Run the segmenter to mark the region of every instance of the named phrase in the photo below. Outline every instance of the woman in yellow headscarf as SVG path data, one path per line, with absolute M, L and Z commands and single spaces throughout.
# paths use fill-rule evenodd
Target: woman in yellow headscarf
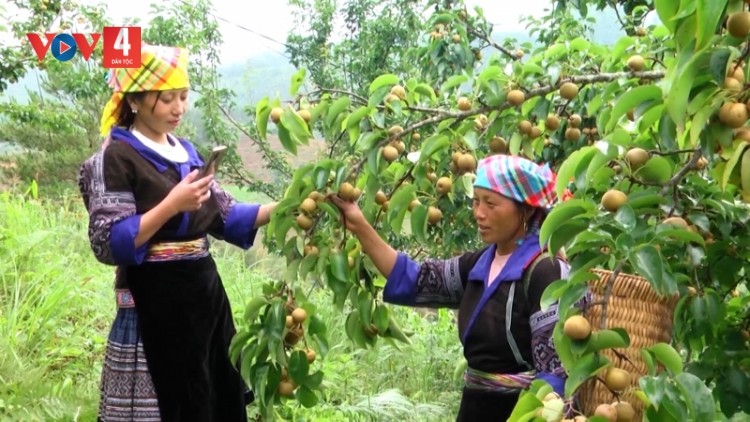
M 188 52 L 181 48 L 143 45 L 140 69 L 116 69 L 111 72 L 109 83 L 114 92 L 102 116 L 102 134 L 108 138 L 107 145 L 82 164 L 79 186 L 88 213 L 90 246 L 99 262 L 117 267 L 116 286 L 117 314 L 109 336 L 101 381 L 100 421 L 178 421 L 247 422 L 246 406 L 254 399 L 227 352 L 235 331 L 228 299 L 208 247 L 207 234 L 245 249 L 252 246 L 258 228 L 268 223 L 274 204 L 264 205 L 238 203 L 209 176 L 197 178 L 203 159 L 190 142 L 171 134 L 184 116 L 188 103 Z

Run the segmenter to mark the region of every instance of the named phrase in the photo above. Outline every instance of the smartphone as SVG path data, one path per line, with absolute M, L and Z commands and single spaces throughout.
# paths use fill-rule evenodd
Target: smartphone
M 199 174 L 198 178 L 202 178 L 210 174 L 215 174 L 218 167 L 228 150 L 227 146 L 215 146 L 211 151 L 210 155 L 208 159 L 205 163 Z

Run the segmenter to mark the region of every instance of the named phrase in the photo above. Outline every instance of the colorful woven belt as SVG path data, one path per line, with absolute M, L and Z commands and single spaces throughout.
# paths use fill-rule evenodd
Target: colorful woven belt
M 496 374 L 483 372 L 472 368 L 467 368 L 464 374 L 464 379 L 466 388 L 501 393 L 506 393 L 517 392 L 528 387 L 535 378 L 536 372 L 532 370 L 516 374 Z
M 160 262 L 184 260 L 192 260 L 202 258 L 209 255 L 209 245 L 207 237 L 189 241 L 167 242 L 160 242 L 149 245 L 144 261 L 151 262 Z M 118 308 L 131 308 L 135 306 L 134 300 L 131 292 L 127 289 L 116 289 L 116 300 Z M 119 274 L 119 267 L 115 272 Z
M 166 242 L 160 242 L 149 245 L 146 255 L 145 261 L 150 262 L 159 262 L 185 260 L 192 260 L 202 258 L 209 255 L 209 246 L 208 239 L 204 237 L 199 239 L 188 241 Z

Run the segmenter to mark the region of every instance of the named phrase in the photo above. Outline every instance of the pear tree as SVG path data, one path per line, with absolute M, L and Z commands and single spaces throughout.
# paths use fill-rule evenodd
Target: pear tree
M 746 65 L 750 56 L 748 3 L 739 0 L 613 1 L 557 1 L 553 11 L 529 25 L 537 43 L 497 42 L 492 36 L 492 26 L 481 8 L 467 9 L 462 2 L 425 2 L 433 12 L 423 23 L 419 44 L 405 54 L 414 67 L 409 72 L 379 73 L 362 93 L 335 86 L 301 90 L 308 75 L 303 67 L 292 80 L 291 100 L 266 97 L 253 108 L 259 136 L 264 139 L 272 124 L 289 154 L 318 137 L 326 140 L 327 156 L 296 169 L 268 228 L 268 236 L 288 265 L 284 275 L 247 304 L 244 320 L 230 350 L 269 421 L 276 406 L 295 401 L 308 408 L 318 404 L 324 373 L 315 365 L 328 352 L 328 328 L 315 311 L 328 303 L 312 303 L 301 287 L 310 279 L 329 291 L 334 305 L 343 315 L 347 337 L 360 348 L 376 348 L 381 341 L 398 347 L 411 341 L 379 294 L 386 282 L 342 224 L 340 212 L 328 199 L 332 194 L 359 204 L 369 222 L 391 245 L 416 257 L 446 257 L 481 247 L 469 207 L 477 161 L 490 154 L 519 154 L 556 170 L 558 195 L 568 187 L 574 196 L 553 209 L 541 229 L 541 240 L 554 252 L 564 250 L 572 268 L 568 279 L 553 283 L 544 294 L 543 306 L 560 301 L 560 319 L 553 339 L 568 376 L 563 397 L 558 397 L 544 381 L 535 381 L 521 396 L 510 421 L 638 421 L 641 414 L 653 421 L 703 421 L 750 411 L 748 367 L 750 316 L 746 283 L 750 245 L 747 226 L 750 197 L 750 130 L 747 126 L 749 101 Z M 606 324 L 613 283 L 620 273 L 643 277 L 658 296 L 674 299 L 671 340 L 636 348 L 627 329 Z M 611 46 L 595 41 L 584 28 L 589 9 L 614 7 L 625 30 Z M 573 306 L 597 278 L 594 268 L 612 272 L 601 299 L 589 306 L 598 307 L 601 320 L 591 321 Z M 589 412 L 570 411 L 569 400 L 589 382 L 604 384 L 612 399 L 588 404 Z M 647 368 L 640 372 L 627 365 L 627 351 L 636 350 Z M 547 25 L 552 21 L 566 30 L 552 34 Z M 649 25 L 648 13 L 659 19 Z

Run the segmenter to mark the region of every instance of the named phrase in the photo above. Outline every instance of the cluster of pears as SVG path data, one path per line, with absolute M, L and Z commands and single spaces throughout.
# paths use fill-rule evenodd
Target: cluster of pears
M 588 422 L 588 417 L 581 415 L 574 416 L 572 419 L 564 418 L 566 405 L 564 401 L 558 394 L 551 392 L 546 395 L 542 400 L 543 407 L 538 409 L 535 416 L 544 419 L 548 422 Z M 593 416 L 601 417 L 611 422 L 627 422 L 632 421 L 635 416 L 635 410 L 628 402 L 622 401 L 616 401 L 611 404 L 600 404 L 595 410 Z
M 731 98 L 721 106 L 718 113 L 718 117 L 720 122 L 733 129 L 739 134 L 750 116 L 749 112 L 750 108 L 750 101 L 746 102 L 740 102 Z M 743 66 L 743 62 L 731 65 L 727 72 L 723 85 L 723 88 L 737 95 L 744 90 L 745 76 Z
M 610 404 L 605 403 L 598 405 L 594 412 L 594 416 L 600 416 L 612 422 L 627 422 L 632 420 L 635 415 L 635 410 L 629 402 L 620 400 Z M 575 315 L 568 318 L 565 322 L 563 328 L 563 334 L 572 340 L 577 341 L 584 341 L 589 338 L 592 332 L 592 327 L 589 321 L 583 315 Z M 611 367 L 606 372 L 603 381 L 606 386 L 610 391 L 619 393 L 628 389 L 631 385 L 631 375 L 625 370 L 615 367 Z M 582 419 L 573 419 L 573 421 L 587 421 L 586 417 L 578 416 Z
M 312 191 L 302 202 L 299 207 L 299 213 L 296 218 L 297 225 L 303 230 L 309 230 L 313 225 L 313 218 L 318 211 L 318 203 L 326 199 L 324 195 L 316 191 Z
M 326 195 L 317 191 L 312 191 L 301 203 L 299 207 L 299 213 L 296 218 L 297 226 L 303 230 L 309 230 L 313 225 L 313 219 L 319 211 L 318 203 L 326 201 Z M 346 201 L 355 202 L 360 198 L 362 193 L 361 189 L 354 187 L 350 182 L 343 182 L 339 188 L 338 196 Z
M 394 101 L 402 101 L 406 100 L 406 91 L 404 87 L 396 83 L 391 89 L 389 93 L 385 98 L 385 103 L 390 103 Z
M 427 219 L 429 224 L 434 225 L 438 223 L 442 219 L 443 215 L 439 208 L 433 206 L 429 206 Z M 389 198 L 384 192 L 378 191 L 375 196 L 375 201 L 381 208 L 383 212 L 387 212 L 389 205 Z M 414 199 L 408 206 L 408 211 L 411 212 L 418 206 L 422 204 L 418 199 Z M 451 184 L 450 178 L 442 177 L 440 180 L 446 179 Z
M 433 29 L 430 33 L 430 39 L 442 39 L 449 35 L 449 31 L 450 27 L 441 23 L 439 23 L 434 25 Z M 452 34 L 452 41 L 455 43 L 460 43 L 461 39 L 460 35 L 456 34 Z
M 449 170 L 452 174 L 457 175 L 461 175 L 465 174 L 474 173 L 477 165 L 477 161 L 473 154 L 469 153 L 464 153 L 460 151 L 457 151 L 452 154 L 451 161 L 449 164 Z
M 568 117 L 568 123 L 567 128 L 564 135 L 566 140 L 572 141 L 576 141 L 580 139 L 582 132 L 580 127 L 583 121 L 582 117 L 578 114 L 573 114 Z
M 292 348 L 299 343 L 300 339 L 304 338 L 304 330 L 302 323 L 307 320 L 307 312 L 302 308 L 292 308 L 290 313 L 286 316 L 286 320 L 285 324 L 287 332 L 284 337 L 284 343 L 286 348 Z M 298 385 L 288 376 L 288 372 L 286 368 L 282 368 L 281 380 L 277 391 L 280 396 L 290 398 L 294 397 L 294 392 Z M 315 361 L 317 356 L 315 350 L 307 348 L 305 351 L 307 361 L 311 364 Z
M 399 138 L 395 138 L 390 141 L 388 145 L 384 146 L 382 150 L 382 155 L 383 159 L 389 163 L 393 162 L 397 159 L 399 155 L 405 151 L 406 147 L 403 141 Z M 388 133 L 389 137 L 393 137 L 404 131 L 403 127 L 398 125 L 394 125 L 389 128 Z

